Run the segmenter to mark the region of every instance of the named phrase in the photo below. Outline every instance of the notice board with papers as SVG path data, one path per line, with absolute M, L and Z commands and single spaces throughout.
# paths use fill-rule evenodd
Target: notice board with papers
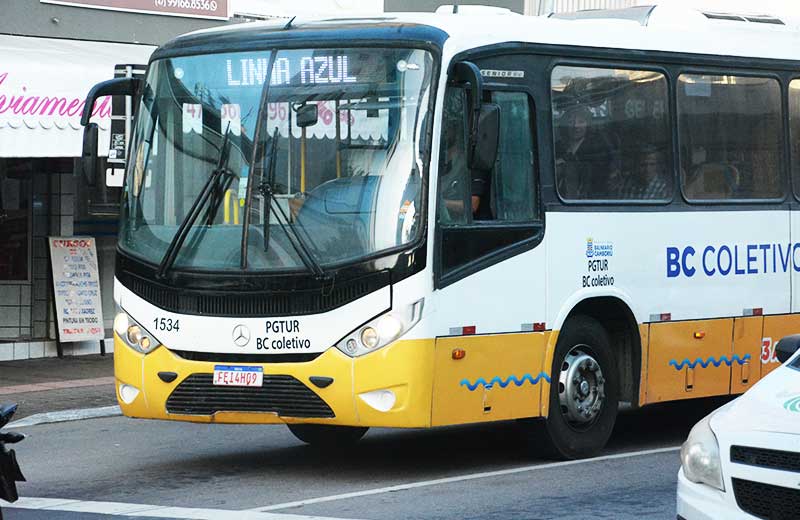
M 49 237 L 49 241 L 58 333 L 59 341 L 64 342 L 74 342 L 90 340 L 103 340 L 105 335 L 103 320 L 98 263 L 95 239 L 91 237 Z

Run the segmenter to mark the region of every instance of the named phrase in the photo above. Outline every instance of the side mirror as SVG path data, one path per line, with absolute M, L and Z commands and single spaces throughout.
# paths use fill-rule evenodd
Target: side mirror
M 790 359 L 800 348 L 800 334 L 796 334 L 794 335 L 786 336 L 780 340 L 776 346 L 775 351 L 777 357 L 780 362 L 784 363 Z
M 473 62 L 463 61 L 455 64 L 451 74 L 454 80 L 467 83 L 470 87 L 469 134 L 467 159 L 469 168 L 479 170 L 490 170 L 493 166 L 496 158 L 499 138 L 499 126 L 500 110 L 498 105 L 484 102 L 483 97 L 484 90 L 483 79 L 480 69 Z
M 98 155 L 98 144 L 99 128 L 97 124 L 90 122 L 95 103 L 101 97 L 118 95 L 135 96 L 144 81 L 138 78 L 118 78 L 96 84 L 89 92 L 86 99 L 81 119 L 81 125 L 85 127 L 83 139 L 83 147 L 81 161 L 81 169 L 88 185 L 94 187 L 101 174 L 101 162 Z
M 17 410 L 17 404 L 0 404 L 0 428 L 6 425 Z
M 88 186 L 95 187 L 100 168 L 100 159 L 98 155 L 98 148 L 99 128 L 96 123 L 89 123 L 84 130 L 82 154 L 81 159 L 81 169 Z
M 497 156 L 499 139 L 500 111 L 499 105 L 492 103 L 483 103 L 480 108 L 480 112 L 478 117 L 476 127 L 476 141 L 474 147 L 470 150 L 469 163 L 469 168 L 486 171 L 493 168 Z
M 298 127 L 303 128 L 309 127 L 315 125 L 318 121 L 318 105 L 313 103 L 309 104 L 304 104 L 294 107 L 294 110 L 296 114 L 296 123 Z

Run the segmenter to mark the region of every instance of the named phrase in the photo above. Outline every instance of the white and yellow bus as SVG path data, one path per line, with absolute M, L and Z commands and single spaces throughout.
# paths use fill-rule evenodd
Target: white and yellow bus
M 370 427 L 420 428 L 527 418 L 556 456 L 576 459 L 598 452 L 609 439 L 621 401 L 636 407 L 671 400 L 742 393 L 777 365 L 772 350 L 777 338 L 800 330 L 800 179 L 800 37 L 779 19 L 657 7 L 574 15 L 570 19 L 536 18 L 507 14 L 405 14 L 380 18 L 245 24 L 181 36 L 154 52 L 144 80 L 118 79 L 94 87 L 87 106 L 100 95 L 131 94 L 139 107 L 128 158 L 116 268 L 115 371 L 119 403 L 126 416 L 199 422 L 286 424 L 297 437 L 309 443 L 355 442 Z

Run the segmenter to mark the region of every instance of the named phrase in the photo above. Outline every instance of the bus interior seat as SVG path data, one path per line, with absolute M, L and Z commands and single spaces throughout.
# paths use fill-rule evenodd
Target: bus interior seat
M 692 198 L 703 199 L 716 199 L 735 198 L 738 192 L 740 176 L 739 171 L 736 167 L 731 164 L 725 163 L 706 163 L 698 166 L 693 170 L 690 177 L 687 181 L 686 188 L 687 195 Z

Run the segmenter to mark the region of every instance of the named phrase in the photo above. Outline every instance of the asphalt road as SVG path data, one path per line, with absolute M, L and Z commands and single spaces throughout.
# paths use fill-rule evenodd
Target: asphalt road
M 706 400 L 663 405 L 622 413 L 610 445 L 600 459 L 556 464 L 526 450 L 525 435 L 516 423 L 423 430 L 371 430 L 355 449 L 324 452 L 305 446 L 283 427 L 207 425 L 135 420 L 119 417 L 34 426 L 25 430 L 31 436 L 17 447 L 18 457 L 29 482 L 19 485 L 25 509 L 4 508 L 5 520 L 61 519 L 120 519 L 115 515 L 95 513 L 125 512 L 130 518 L 246 518 L 241 510 L 256 510 L 251 519 L 286 519 L 316 517 L 376 520 L 401 518 L 484 519 L 606 518 L 611 519 L 675 518 L 675 492 L 679 445 L 695 422 L 725 401 Z M 32 497 L 55 499 L 46 503 L 52 510 L 30 509 L 42 506 Z

